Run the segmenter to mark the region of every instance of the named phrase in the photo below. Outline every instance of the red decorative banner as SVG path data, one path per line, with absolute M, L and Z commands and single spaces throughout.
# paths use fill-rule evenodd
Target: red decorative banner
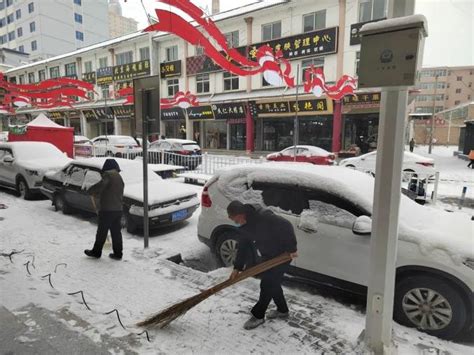
M 334 100 L 338 100 L 342 99 L 346 95 L 353 95 L 354 91 L 357 87 L 357 80 L 347 75 L 343 75 L 337 82 L 335 85 L 327 85 L 326 82 L 324 73 L 322 68 L 316 68 L 312 66 L 305 71 L 304 91 L 308 93 L 313 92 L 316 97 L 321 97 L 324 93 L 328 97 Z
M 192 94 L 188 91 L 186 92 L 178 91 L 172 99 L 166 99 L 164 98 L 160 100 L 160 107 L 163 109 L 167 109 L 178 106 L 184 109 L 193 106 L 198 106 L 199 104 L 196 96 Z M 134 97 L 133 88 L 128 87 L 117 91 L 117 97 L 126 99 L 124 105 L 129 105 L 134 103 Z

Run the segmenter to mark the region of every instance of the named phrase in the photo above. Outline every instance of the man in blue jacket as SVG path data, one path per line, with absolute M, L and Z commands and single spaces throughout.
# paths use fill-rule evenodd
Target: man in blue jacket
M 289 253 L 293 258 L 297 257 L 297 243 L 293 227 L 290 222 L 268 210 L 258 210 L 254 206 L 234 201 L 229 204 L 227 210 L 228 216 L 239 228 L 239 245 L 233 271 L 230 277 L 232 279 L 245 269 L 247 262 L 246 257 L 251 254 L 255 245 L 262 258 L 263 262 L 279 256 L 284 253 Z M 269 270 L 261 275 L 260 295 L 257 304 L 251 309 L 252 317 L 243 325 L 246 330 L 255 328 L 264 323 L 266 311 L 272 299 L 277 308 L 269 313 L 267 318 L 271 319 L 280 318 L 288 318 L 289 311 L 282 287 L 283 276 L 289 269 L 290 261 Z

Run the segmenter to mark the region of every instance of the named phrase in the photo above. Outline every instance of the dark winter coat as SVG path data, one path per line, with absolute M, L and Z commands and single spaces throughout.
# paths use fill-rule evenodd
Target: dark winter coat
M 262 256 L 263 261 L 269 260 L 286 252 L 292 253 L 297 251 L 297 242 L 292 223 L 268 210 L 256 210 L 252 205 L 246 205 L 247 209 L 246 218 L 247 216 L 247 223 L 239 228 L 239 245 L 237 255 L 234 264 L 234 268 L 242 271 L 247 263 L 248 256 L 252 254 L 254 244 Z
M 101 181 L 89 188 L 88 193 L 100 197 L 100 211 L 122 211 L 123 207 L 123 201 L 124 183 L 120 174 L 118 170 L 107 170 L 103 169 Z

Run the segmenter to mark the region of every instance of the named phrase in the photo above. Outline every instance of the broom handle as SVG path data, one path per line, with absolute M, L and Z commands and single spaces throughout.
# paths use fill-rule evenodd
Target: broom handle
M 98 213 L 97 206 L 95 201 L 94 196 L 90 195 L 92 196 L 90 196 L 93 207 L 96 214 L 98 215 Z

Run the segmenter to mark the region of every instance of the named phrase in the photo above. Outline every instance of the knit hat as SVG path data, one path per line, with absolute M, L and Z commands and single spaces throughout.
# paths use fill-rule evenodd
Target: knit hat
M 105 172 L 111 170 L 116 170 L 119 172 L 121 171 L 119 165 L 116 161 L 115 159 L 107 159 L 104 163 L 104 164 L 102 168 L 102 172 Z

